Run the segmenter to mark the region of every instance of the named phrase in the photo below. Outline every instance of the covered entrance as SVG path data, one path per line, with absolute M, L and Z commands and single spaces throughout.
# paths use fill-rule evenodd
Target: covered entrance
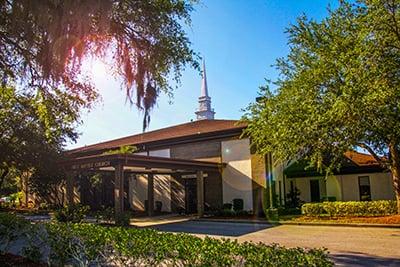
M 146 193 L 145 208 L 149 216 L 154 215 L 155 205 L 155 193 L 159 194 L 169 195 L 171 208 L 183 208 L 188 213 L 196 213 L 201 217 L 204 212 L 204 181 L 207 174 L 217 173 L 219 175 L 223 164 L 219 163 L 171 158 L 158 157 L 129 154 L 104 154 L 99 155 L 74 158 L 66 160 L 61 163 L 68 173 L 67 183 L 66 187 L 68 203 L 74 203 L 82 200 L 86 203 L 91 203 L 91 206 L 99 205 L 98 201 L 91 201 L 96 194 L 101 196 L 105 203 L 113 204 L 116 213 L 121 213 L 130 206 L 131 181 L 138 177 L 146 180 L 146 188 L 136 189 L 142 191 L 137 193 Z M 98 174 L 102 173 L 102 190 L 94 191 L 85 191 L 84 196 L 82 190 L 82 186 L 85 182 L 88 189 L 93 181 L 82 178 L 89 172 L 93 174 Z M 161 175 L 167 175 L 172 178 L 169 184 L 164 187 L 157 187 L 156 193 L 155 190 L 155 178 Z M 189 176 L 193 179 L 185 179 L 184 176 Z M 180 194 L 181 199 L 175 199 Z M 182 196 L 182 190 L 184 190 L 184 196 Z

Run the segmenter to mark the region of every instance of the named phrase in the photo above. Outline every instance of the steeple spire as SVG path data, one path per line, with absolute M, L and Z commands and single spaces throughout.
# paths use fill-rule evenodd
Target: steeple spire
M 211 99 L 208 94 L 207 78 L 206 74 L 205 61 L 203 58 L 203 66 L 202 77 L 201 90 L 199 100 L 199 108 L 195 113 L 197 116 L 197 120 L 202 120 L 207 119 L 211 120 L 214 119 L 214 115 L 215 113 L 213 109 L 211 107 Z
M 203 62 L 202 69 L 203 67 L 202 73 L 202 77 L 201 92 L 200 97 L 208 97 L 208 92 L 207 79 L 206 72 L 205 61 L 203 58 Z

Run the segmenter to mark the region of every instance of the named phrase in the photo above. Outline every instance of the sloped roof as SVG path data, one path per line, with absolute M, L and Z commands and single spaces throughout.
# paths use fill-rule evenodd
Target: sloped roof
M 375 158 L 372 155 L 358 152 L 356 151 L 347 151 L 344 156 L 355 164 L 359 166 L 364 166 L 379 165 L 379 164 Z
M 139 134 L 124 137 L 78 148 L 67 151 L 68 154 L 82 153 L 115 148 L 126 145 L 135 145 L 178 138 L 196 136 L 209 133 L 214 133 L 223 132 L 231 130 L 240 130 L 246 127 L 247 125 L 236 120 L 199 120 L 156 130 Z
M 383 167 L 380 165 L 372 155 L 359 152 L 355 151 L 345 151 L 340 170 L 333 170 L 333 174 L 348 174 L 367 173 L 380 172 L 384 171 Z M 291 178 L 302 177 L 312 177 L 324 175 L 315 168 L 311 167 L 308 167 L 310 163 L 305 160 L 300 160 L 286 167 L 284 171 L 287 177 Z

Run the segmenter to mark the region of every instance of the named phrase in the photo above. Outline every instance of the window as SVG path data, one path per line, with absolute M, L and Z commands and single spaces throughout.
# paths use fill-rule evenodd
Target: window
M 369 176 L 359 176 L 358 178 L 359 182 L 359 186 L 360 200 L 363 201 L 370 201 L 371 199 L 370 181 Z

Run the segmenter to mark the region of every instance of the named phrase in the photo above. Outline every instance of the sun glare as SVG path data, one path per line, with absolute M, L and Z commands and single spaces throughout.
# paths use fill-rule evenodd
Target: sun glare
M 104 63 L 101 59 L 95 58 L 88 58 L 83 61 L 82 65 L 82 69 L 84 73 L 92 78 L 102 78 L 111 74 L 109 69 L 105 62 Z

